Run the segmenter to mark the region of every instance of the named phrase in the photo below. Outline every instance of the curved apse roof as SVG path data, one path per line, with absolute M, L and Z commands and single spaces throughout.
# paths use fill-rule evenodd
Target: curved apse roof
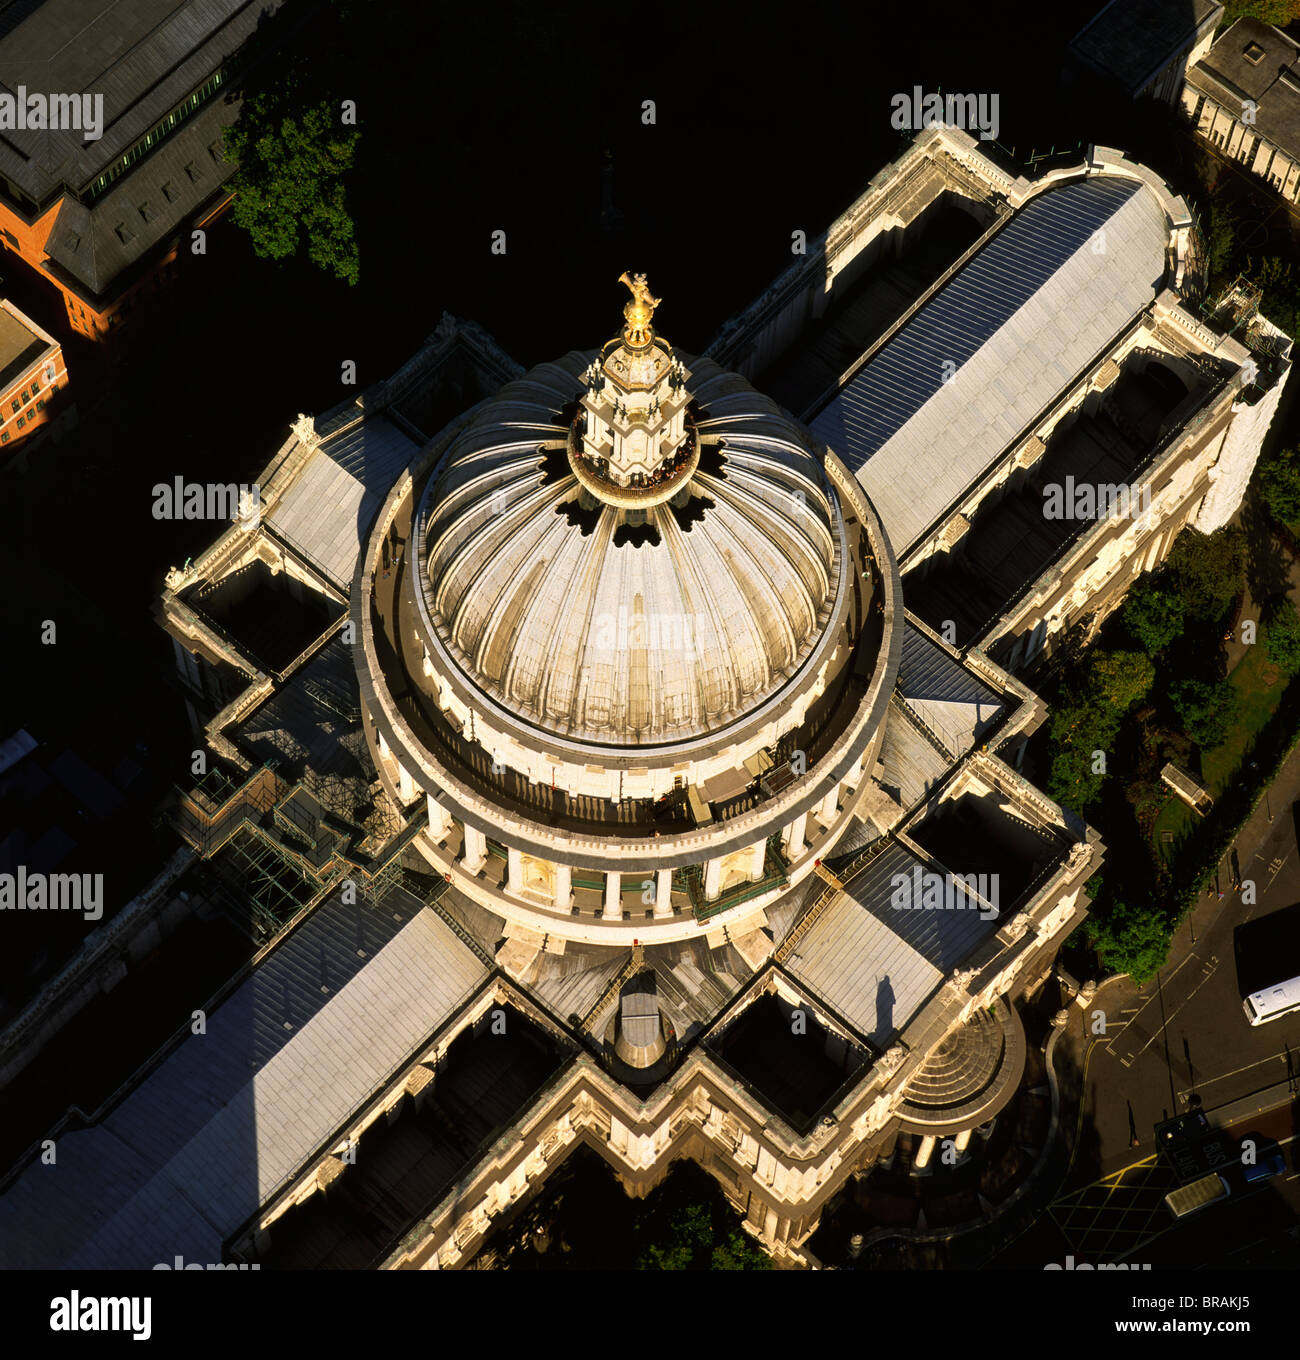
M 1073 183 L 1035 197 L 854 376 L 810 423 L 811 431 L 849 465 L 874 503 L 901 558 L 954 502 L 1153 299 L 1164 277 L 1169 226 L 1156 195 L 1138 181 L 1103 177 Z

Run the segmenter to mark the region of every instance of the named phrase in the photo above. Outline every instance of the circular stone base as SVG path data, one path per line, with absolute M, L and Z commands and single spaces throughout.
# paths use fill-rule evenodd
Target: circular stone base
M 912 1133 L 929 1134 L 960 1131 L 983 1122 L 1005 1107 L 1022 1078 L 1026 1057 L 1026 1041 L 1019 1015 L 1000 997 L 991 1010 L 979 1010 L 965 1025 L 945 1039 L 906 1085 L 898 1112 L 902 1129 Z

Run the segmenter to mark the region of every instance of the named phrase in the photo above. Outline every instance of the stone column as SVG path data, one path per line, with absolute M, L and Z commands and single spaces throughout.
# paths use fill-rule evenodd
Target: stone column
M 829 790 L 816 809 L 816 815 L 821 822 L 828 826 L 835 820 L 838 809 L 838 798 L 839 786 L 837 785 Z
M 448 836 L 454 824 L 452 816 L 431 794 L 427 794 L 428 826 L 428 833 L 435 843 L 441 844 Z
M 603 918 L 607 920 L 622 920 L 621 891 L 621 873 L 617 871 L 607 871 L 606 876 Z
M 659 869 L 656 875 L 654 914 L 655 919 L 662 919 L 670 917 L 673 913 L 671 901 L 671 891 L 672 869 Z
M 376 732 L 378 751 L 382 758 L 390 758 L 391 752 L 382 729 L 377 729 Z
M 954 1144 L 955 1150 L 959 1153 L 964 1152 L 968 1146 L 971 1139 L 972 1133 L 972 1129 L 967 1129 L 955 1135 Z
M 507 846 L 507 861 L 508 871 L 506 885 L 509 890 L 516 895 L 521 894 L 523 882 L 522 852 L 514 847 Z
M 807 816 L 806 812 L 801 814 L 783 829 L 781 842 L 782 849 L 788 860 L 793 861 L 801 857 L 804 851 Z
M 861 781 L 864 771 L 864 757 L 860 756 L 846 774 L 843 781 L 844 785 L 851 790 L 856 790 Z
M 398 792 L 403 805 L 409 804 L 416 798 L 418 791 L 411 776 L 404 766 L 399 761 L 398 768 Z
M 766 840 L 761 840 L 750 847 L 749 855 L 748 877 L 751 882 L 758 882 L 763 876 L 765 864 Z
M 568 864 L 557 863 L 555 867 L 554 886 L 554 903 L 557 909 L 568 911 L 572 905 L 573 897 L 571 881 L 573 872 Z
M 464 826 L 464 845 L 461 862 L 463 868 L 471 874 L 477 874 L 484 867 L 487 857 L 487 847 L 485 834 L 467 822 Z
M 706 861 L 704 873 L 704 893 L 707 900 L 714 900 L 719 896 L 721 888 L 722 864 L 722 857 L 718 856 Z
M 931 1135 L 924 1135 L 913 1159 L 913 1171 L 924 1171 L 928 1165 L 936 1145 L 936 1137 Z

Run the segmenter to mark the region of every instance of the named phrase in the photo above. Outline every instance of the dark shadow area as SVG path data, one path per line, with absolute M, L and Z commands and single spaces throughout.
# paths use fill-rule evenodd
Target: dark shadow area
M 187 604 L 200 612 L 259 661 L 267 672 L 280 672 L 313 642 L 343 610 L 319 593 L 305 589 L 285 573 L 275 574 L 259 559 L 219 581 L 200 587 L 185 599 Z
M 801 1133 L 811 1128 L 829 1100 L 849 1078 L 859 1077 L 867 1055 L 821 1025 L 806 1008 L 794 1008 L 772 994 L 752 1004 L 719 1038 L 707 1041 L 709 1047 L 730 1065 Z
M 1046 868 L 1060 860 L 1064 848 L 1021 822 L 1013 821 L 998 808 L 995 795 L 983 800 L 970 792 L 953 802 L 944 802 L 938 814 L 926 818 L 911 830 L 910 837 L 936 857 L 951 873 L 962 875 L 997 875 L 999 894 L 994 904 L 1003 912 L 1010 912 L 1026 888 Z
M 773 1263 L 742 1229 L 741 1220 L 715 1179 L 690 1160 L 675 1160 L 664 1181 L 643 1200 L 630 1199 L 607 1164 L 593 1150 L 580 1145 L 548 1180 L 542 1194 L 509 1219 L 492 1234 L 469 1268 L 531 1270 L 704 1270 L 769 1269 Z

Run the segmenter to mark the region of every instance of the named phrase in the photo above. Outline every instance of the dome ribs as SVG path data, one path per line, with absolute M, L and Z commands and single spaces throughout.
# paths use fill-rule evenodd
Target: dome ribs
M 631 515 L 608 504 L 585 511 L 575 508 L 580 482 L 560 456 L 568 431 L 561 417 L 580 394 L 587 354 L 575 352 L 559 363 L 542 365 L 507 386 L 456 434 L 421 495 L 426 574 L 421 579 L 432 627 L 466 677 L 519 719 L 569 740 L 621 747 L 698 740 L 758 707 L 794 678 L 819 642 L 844 585 L 840 551 L 840 509 L 821 457 L 795 421 L 741 378 L 698 359 L 689 383 L 701 453 L 684 506 L 667 501 Z

